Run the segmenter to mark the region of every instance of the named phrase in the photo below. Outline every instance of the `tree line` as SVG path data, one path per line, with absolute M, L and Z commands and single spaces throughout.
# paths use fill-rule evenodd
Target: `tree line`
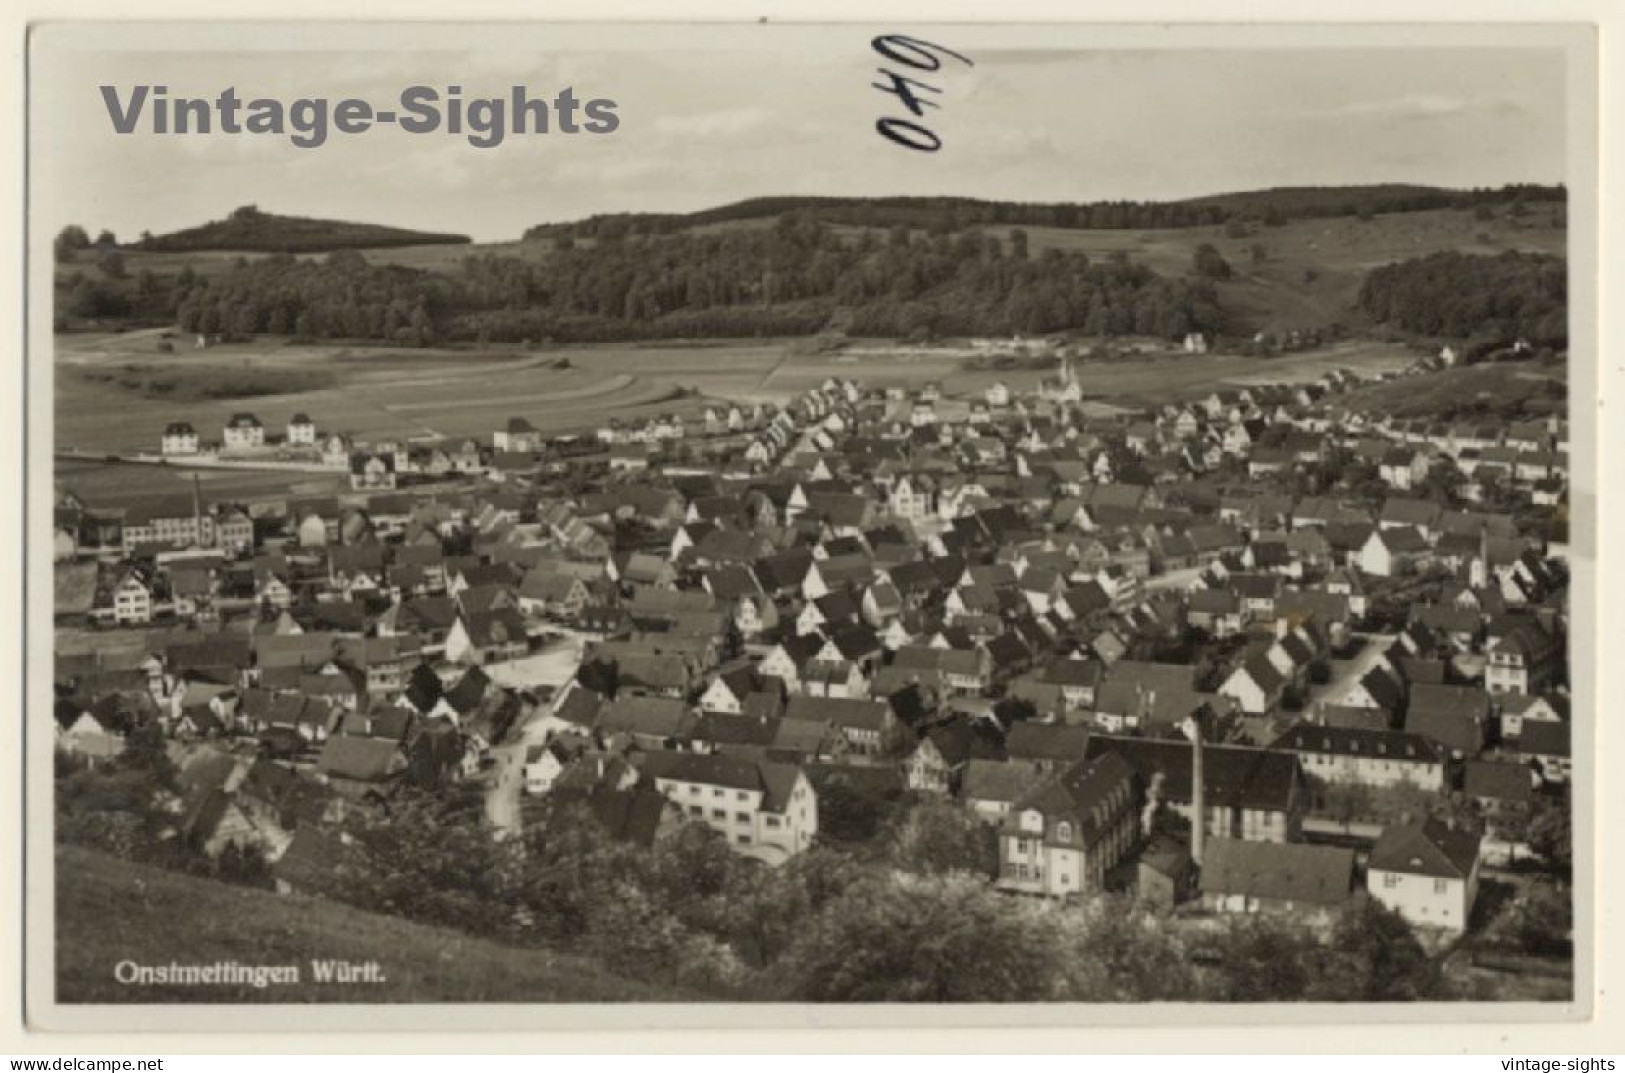
M 1376 321 L 1423 335 L 1506 342 L 1524 338 L 1532 343 L 1561 346 L 1567 343 L 1566 262 L 1559 256 L 1513 251 L 1488 256 L 1446 251 L 1374 269 L 1367 276 L 1359 292 L 1358 306 Z
M 1234 219 L 1253 219 L 1272 225 L 1294 219 L 1449 208 L 1472 208 L 1483 205 L 1564 200 L 1563 187 L 1515 183 L 1497 188 L 1451 189 L 1395 184 L 1280 188 L 1175 201 L 1104 200 L 1079 203 L 1036 203 L 948 197 L 900 197 L 862 198 L 781 196 L 749 199 L 692 213 L 602 213 L 577 222 L 540 224 L 525 231 L 525 239 L 621 238 L 630 235 L 668 234 L 704 225 L 771 218 L 788 213 L 806 213 L 823 222 L 848 226 L 883 229 L 898 226 L 945 234 L 981 226 L 1016 226 L 1079 229 L 1164 229 L 1223 224 Z
M 999 237 L 974 229 L 953 235 L 921 236 L 905 228 L 845 234 L 804 213 L 792 213 L 768 228 L 600 240 L 590 245 L 565 245 L 542 262 L 497 255 L 470 256 L 447 272 L 370 264 L 358 251 L 339 251 L 317 261 L 281 254 L 237 263 L 208 277 L 185 271 L 169 285 L 85 274 L 59 285 L 63 308 L 75 316 L 93 317 L 169 308 L 182 331 L 246 335 L 263 332 L 312 339 L 368 339 L 410 345 L 447 341 L 598 341 L 814 334 L 833 325 L 857 335 L 905 337 L 1082 331 L 1087 334 L 1178 336 L 1188 331 L 1219 331 L 1224 317 L 1208 277 L 1166 278 L 1121 256 L 1095 263 L 1083 253 L 1048 249 L 1034 256 L 1021 229 Z

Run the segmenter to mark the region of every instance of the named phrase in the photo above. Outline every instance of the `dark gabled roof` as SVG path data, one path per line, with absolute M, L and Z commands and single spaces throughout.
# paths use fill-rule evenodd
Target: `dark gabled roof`
M 1033 654 L 1027 643 L 1015 633 L 1007 632 L 996 637 L 987 643 L 986 649 L 995 666 L 1001 668 L 1009 668 L 1018 666 L 1031 659 Z
M 981 800 L 1013 803 L 1031 788 L 1035 779 L 1039 777 L 1030 763 L 991 759 L 973 758 L 967 761 L 961 781 L 960 795 L 963 800 Z
M 885 701 L 798 695 L 789 698 L 785 713 L 786 718 L 822 722 L 839 727 L 878 732 L 885 727 L 890 710 Z
M 941 588 L 944 582 L 933 563 L 928 561 L 913 561 L 899 564 L 891 568 L 888 576 L 892 584 L 900 594 L 922 596 L 931 594 Z
M 1051 821 L 1066 820 L 1071 822 L 1076 843 L 1087 847 L 1093 845 L 1109 832 L 1116 817 L 1101 809 L 1113 793 L 1125 789 L 1130 797 L 1137 772 L 1121 757 L 1114 753 L 1106 753 L 1090 759 L 1078 760 L 1042 781 L 1015 801 L 1007 824 L 1020 828 L 1019 813 L 1034 809 Z M 1052 827 L 1048 837 L 1059 838 Z
M 481 668 L 475 666 L 469 668 L 452 688 L 445 692 L 443 699 L 460 714 L 467 714 L 479 706 L 491 684 L 491 679 Z
M 380 782 L 398 773 L 403 759 L 397 743 L 385 739 L 335 735 L 327 739 L 323 746 L 317 766 L 318 770 L 327 775 L 367 782 Z
M 849 590 L 841 589 L 829 593 L 812 601 L 827 624 L 844 620 L 856 619 L 860 612 L 859 604 Z
M 821 651 L 824 645 L 823 637 L 815 633 L 808 633 L 785 638 L 780 642 L 780 646 L 798 670 Z
M 1383 710 L 1391 715 L 1398 712 L 1404 706 L 1405 698 L 1403 686 L 1396 682 L 1392 674 L 1382 666 L 1373 666 L 1360 680 L 1360 684 L 1378 705 Z
M 1566 722 L 1547 720 L 1527 720 L 1522 723 L 1516 746 L 1520 753 L 1535 756 L 1566 757 L 1571 756 L 1571 726 Z
M 782 680 L 767 675 L 761 682 L 764 687 L 746 695 L 741 703 L 741 711 L 744 716 L 760 720 L 778 719 L 784 714 L 785 706 Z
M 706 572 L 706 579 L 709 590 L 717 600 L 732 601 L 748 596 L 759 595 L 762 590 L 755 573 L 748 567 L 742 564 L 732 563 L 714 567 Z
M 1190 612 L 1197 614 L 1218 615 L 1233 614 L 1239 610 L 1239 598 L 1234 591 L 1227 589 L 1202 589 L 1189 593 L 1188 604 Z
M 420 712 L 427 712 L 435 706 L 443 692 L 441 681 L 430 665 L 426 663 L 419 663 L 409 674 L 404 694 L 406 701 Z
M 960 716 L 931 728 L 925 735 L 949 766 L 957 766 L 974 759 L 1003 760 L 1006 756 L 1003 740 L 997 729 L 985 722 Z
M 1067 762 L 1081 760 L 1087 755 L 1091 738 L 1089 728 L 1081 725 L 1048 724 L 1022 720 L 1011 728 L 1007 737 L 1006 750 L 1012 760 Z
M 1200 879 L 1201 890 L 1206 894 L 1237 895 L 1303 905 L 1337 906 L 1350 897 L 1354 872 L 1354 851 L 1348 848 L 1291 843 L 1254 842 L 1228 838 L 1212 838 L 1206 844 Z
M 1470 797 L 1512 803 L 1528 803 L 1534 798 L 1534 774 L 1530 768 L 1520 763 L 1479 760 L 1468 760 L 1463 767 L 1463 792 Z
M 851 660 L 871 654 L 880 649 L 881 644 L 875 631 L 866 624 L 860 623 L 838 625 L 827 633 L 828 639 L 841 653 L 844 658 Z
M 694 740 L 708 742 L 717 746 L 734 746 L 745 745 L 765 747 L 773 744 L 777 731 L 776 720 L 764 719 L 749 715 L 708 712 L 701 715 L 697 721 L 692 734 Z
M 1114 662 L 1106 672 L 1101 687 L 1103 694 L 1120 695 L 1133 695 L 1138 691 L 1189 691 L 1193 689 L 1195 669 L 1191 664 L 1163 663 L 1125 659 Z
M 765 589 L 772 591 L 794 588 L 803 582 L 814 560 L 810 550 L 803 548 L 795 548 L 758 561 L 755 565 L 756 574 Z
M 1403 526 L 1376 531 L 1376 537 L 1392 552 L 1407 554 L 1415 554 L 1425 551 L 1428 547 L 1428 542 L 1419 529 L 1412 526 Z
M 1291 728 L 1270 744 L 1269 749 L 1386 760 L 1439 763 L 1444 759 L 1437 745 L 1422 735 L 1395 730 L 1300 723 Z
M 1479 857 L 1479 836 L 1437 818 L 1430 818 L 1421 824 L 1392 825 L 1386 828 L 1373 847 L 1368 862 L 1368 870 L 1392 871 L 1450 879 L 1467 879 Z
M 1204 782 L 1207 805 L 1284 811 L 1290 809 L 1299 779 L 1299 761 L 1293 753 L 1273 750 L 1208 744 L 1204 746 Z M 1088 742 L 1088 755 L 1093 756 L 1109 751 L 1119 752 L 1148 781 L 1158 772 L 1164 776 L 1163 788 L 1167 799 L 1188 803 L 1192 797 L 1192 743 L 1182 739 L 1147 739 L 1096 735 Z
M 1411 526 L 1427 527 L 1437 524 L 1444 509 L 1437 504 L 1426 500 L 1398 498 L 1388 498 L 1384 504 L 1378 521 Z
M 1483 722 L 1489 716 L 1489 695 L 1480 689 L 1472 687 L 1417 682 L 1411 686 L 1406 720 L 1418 720 L 1432 726 Z
M 600 717 L 600 728 L 607 733 L 624 732 L 662 738 L 677 738 L 685 731 L 689 722 L 689 712 L 686 704 L 681 700 L 659 697 L 620 696 L 603 707 Z
M 788 802 L 799 768 L 794 765 L 716 754 L 703 754 L 662 750 L 649 750 L 639 754 L 633 763 L 651 777 L 762 793 L 761 809 L 771 812 L 782 812 Z
M 1282 577 L 1274 574 L 1253 574 L 1240 573 L 1230 575 L 1225 585 L 1243 599 L 1267 599 L 1272 600 L 1278 596 L 1284 587 Z
M 527 643 L 528 636 L 523 618 L 513 607 L 500 607 L 488 612 L 467 614 L 463 619 L 466 630 L 471 641 L 475 646 L 483 648 L 501 644 L 516 644 Z
M 555 717 L 579 727 L 590 729 L 596 725 L 604 702 L 602 696 L 592 690 L 578 684 L 569 688 L 565 695 L 552 712 Z

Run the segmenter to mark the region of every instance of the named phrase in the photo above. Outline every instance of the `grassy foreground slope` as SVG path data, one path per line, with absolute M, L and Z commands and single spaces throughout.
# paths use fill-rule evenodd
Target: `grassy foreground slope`
M 544 1002 L 702 1001 L 713 997 L 620 977 L 587 960 L 533 948 L 515 948 L 303 896 L 287 896 L 214 882 L 134 863 L 78 847 L 63 846 L 56 853 L 58 1003 L 247 1002 L 267 1003 Z M 144 965 L 238 963 L 245 965 L 299 965 L 300 983 L 288 986 L 125 986 L 113 979 L 114 965 L 126 959 Z M 313 958 L 379 962 L 386 980 L 377 984 L 314 983 L 309 961 Z

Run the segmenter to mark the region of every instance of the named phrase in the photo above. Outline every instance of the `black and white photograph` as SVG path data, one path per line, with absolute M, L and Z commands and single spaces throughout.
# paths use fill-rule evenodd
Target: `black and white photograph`
M 944 1004 L 1075 1026 L 1181 1008 L 1210 1023 L 1283 1023 L 1295 1006 L 1380 1018 L 1576 1020 L 1590 1011 L 1595 625 L 1595 235 L 1596 206 L 1595 37 L 1563 26 L 1181 28 L 932 24 L 558 26 L 78 23 L 36 26 L 29 41 L 30 265 L 27 744 L 31 999 L 54 1017 L 135 1025 L 172 1007 L 383 1006 L 446 1026 L 449 1008 L 890 1008 L 888 1025 Z

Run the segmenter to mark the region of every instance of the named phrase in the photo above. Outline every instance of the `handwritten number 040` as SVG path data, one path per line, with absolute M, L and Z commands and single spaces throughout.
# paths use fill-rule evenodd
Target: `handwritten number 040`
M 945 47 L 904 35 L 880 35 L 871 41 L 874 51 L 894 63 L 916 71 L 936 72 L 941 68 L 944 57 L 960 61 L 968 66 L 975 66 L 969 58 Z M 942 88 L 882 66 L 877 72 L 888 81 L 871 83 L 872 87 L 895 95 L 916 119 L 922 117 L 926 108 L 939 108 L 939 103 L 922 94 L 941 94 Z M 881 135 L 898 145 L 915 151 L 936 152 L 942 147 L 941 138 L 931 129 L 913 120 L 885 116 L 877 121 L 876 128 Z

